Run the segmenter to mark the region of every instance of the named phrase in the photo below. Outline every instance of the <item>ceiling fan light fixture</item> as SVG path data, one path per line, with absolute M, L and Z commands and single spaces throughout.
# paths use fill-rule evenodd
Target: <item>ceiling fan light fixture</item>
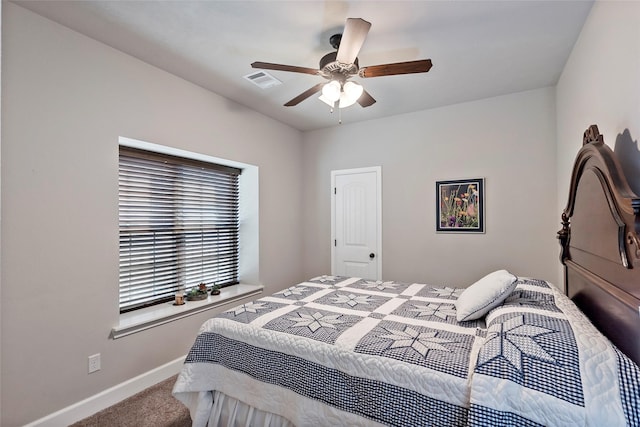
M 353 99 L 354 98 L 350 98 L 343 93 L 340 98 L 338 107 L 341 109 L 344 108 L 348 107 L 352 105 L 356 102 L 357 98 Z
M 321 95 L 319 99 L 334 109 L 335 104 L 339 101 L 338 108 L 345 108 L 351 106 L 359 99 L 363 92 L 363 87 L 359 84 L 349 81 L 341 85 L 339 81 L 333 80 L 323 86 Z
M 363 93 L 363 87 L 359 84 L 351 81 L 347 81 L 343 86 L 343 91 L 345 95 L 349 100 L 353 100 L 353 102 L 357 101 Z
M 323 86 L 322 91 L 322 96 L 328 100 L 332 103 L 339 100 L 341 96 L 342 89 L 340 84 L 337 80 L 332 80 Z
M 359 99 L 363 92 L 363 88 L 361 85 L 354 82 L 349 81 L 344 83 L 341 94 L 340 95 L 338 108 L 344 108 L 348 107 L 352 105 Z

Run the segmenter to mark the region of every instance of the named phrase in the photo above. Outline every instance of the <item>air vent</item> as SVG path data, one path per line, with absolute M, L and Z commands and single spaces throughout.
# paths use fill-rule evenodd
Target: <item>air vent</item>
M 264 90 L 271 87 L 282 84 L 282 82 L 277 79 L 266 72 L 262 71 L 259 71 L 245 76 L 243 77 Z

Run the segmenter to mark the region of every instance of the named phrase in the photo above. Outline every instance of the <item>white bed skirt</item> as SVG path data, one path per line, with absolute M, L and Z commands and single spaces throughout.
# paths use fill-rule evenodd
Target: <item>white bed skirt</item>
M 279 415 L 257 409 L 237 399 L 230 397 L 219 391 L 208 391 L 199 393 L 181 394 L 180 399 L 191 409 L 192 427 L 296 427 L 293 423 Z M 189 402 L 185 401 L 185 398 L 193 401 Z

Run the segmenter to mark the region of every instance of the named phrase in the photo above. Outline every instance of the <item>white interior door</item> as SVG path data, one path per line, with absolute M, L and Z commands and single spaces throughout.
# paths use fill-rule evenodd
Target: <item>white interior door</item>
M 381 225 L 381 167 L 376 167 L 334 171 L 330 174 L 332 178 L 332 275 L 359 277 L 374 280 L 382 280 Z

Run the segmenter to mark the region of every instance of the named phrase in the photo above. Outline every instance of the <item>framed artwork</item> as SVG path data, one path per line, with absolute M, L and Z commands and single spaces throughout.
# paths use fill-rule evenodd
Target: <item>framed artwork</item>
M 436 181 L 436 195 L 437 199 L 436 210 L 436 232 L 442 232 L 465 233 L 484 233 L 484 178 L 478 178 L 474 179 L 469 179 L 442 181 Z

